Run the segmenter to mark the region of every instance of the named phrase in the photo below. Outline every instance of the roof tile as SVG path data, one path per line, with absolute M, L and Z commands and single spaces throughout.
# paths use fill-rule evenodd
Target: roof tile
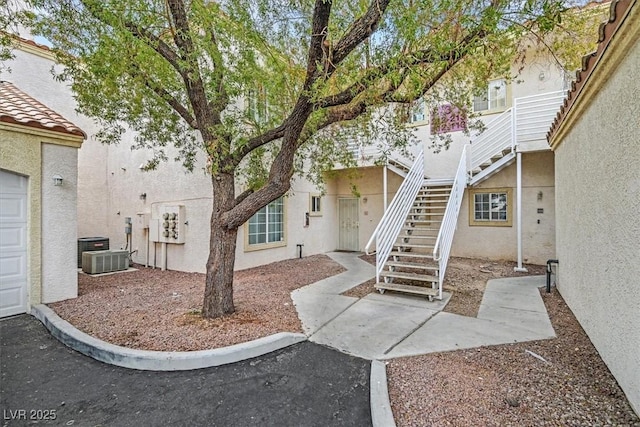
M 0 122 L 22 125 L 35 128 L 48 130 L 65 134 L 79 136 L 86 138 L 86 134 L 78 127 L 45 105 L 23 92 L 11 83 L 4 81 L 0 81 Z
M 595 52 L 583 56 L 582 61 L 582 68 L 576 72 L 576 79 L 572 82 L 571 87 L 564 102 L 555 118 L 547 135 L 547 140 L 550 141 L 558 130 L 561 124 L 579 95 L 588 78 L 593 71 L 599 59 L 607 48 L 613 36 L 622 22 L 627 10 L 635 0 L 612 0 L 610 6 L 610 11 L 608 20 L 600 24 L 598 32 L 598 46 Z

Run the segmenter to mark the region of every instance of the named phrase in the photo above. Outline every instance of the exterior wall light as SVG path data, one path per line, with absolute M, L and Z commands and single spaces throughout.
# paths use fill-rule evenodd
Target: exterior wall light
M 62 186 L 63 182 L 63 178 L 59 175 L 57 174 L 52 177 L 54 184 L 54 186 Z

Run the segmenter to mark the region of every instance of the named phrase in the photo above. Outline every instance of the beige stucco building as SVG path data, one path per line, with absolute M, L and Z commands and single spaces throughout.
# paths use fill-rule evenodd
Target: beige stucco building
M 640 107 L 640 82 L 637 76 L 640 64 L 640 8 L 636 0 L 613 1 L 611 19 L 601 30 L 598 51 L 585 57 L 584 66 L 550 134 L 550 142 L 555 154 L 556 194 L 556 230 L 557 256 L 559 261 L 557 287 L 621 387 L 636 412 L 640 413 Z
M 11 83 L 0 81 L 0 317 L 27 312 L 32 305 L 57 301 L 77 297 L 76 247 L 77 231 L 77 152 L 86 136 L 79 128 Z

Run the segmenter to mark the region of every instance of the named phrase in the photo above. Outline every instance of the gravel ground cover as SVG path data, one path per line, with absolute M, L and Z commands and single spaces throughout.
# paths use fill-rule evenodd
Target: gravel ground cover
M 397 426 L 630 426 L 639 427 L 640 423 L 619 387 L 560 295 L 555 290 L 551 294 L 542 294 L 557 335 L 555 339 L 434 354 L 390 361 L 387 366 L 390 397 Z M 237 312 L 222 319 L 204 320 L 199 316 L 204 286 L 204 274 L 163 271 L 139 267 L 140 271 L 96 277 L 79 274 L 79 298 L 50 305 L 59 315 L 80 329 L 103 340 L 133 348 L 172 351 L 198 350 L 236 344 L 282 331 L 301 332 L 301 326 L 290 298 L 292 290 L 345 270 L 326 256 L 319 255 L 276 263 L 236 272 L 235 279 L 235 300 Z M 513 272 L 514 263 L 451 258 L 444 288 L 454 294 L 445 311 L 475 317 L 488 279 L 522 274 Z M 372 279 L 346 293 L 360 298 L 374 291 Z M 544 266 L 527 266 L 530 274 L 544 274 Z M 362 258 L 373 263 L 371 256 Z
M 234 276 L 234 301 L 237 312 L 223 318 L 212 320 L 203 319 L 200 314 L 204 292 L 205 274 L 167 271 L 136 266 L 137 271 L 93 277 L 84 273 L 79 274 L 79 297 L 50 305 L 58 315 L 86 333 L 111 343 L 137 349 L 168 351 L 185 351 L 215 348 L 244 342 L 279 332 L 302 332 L 301 325 L 290 297 L 290 291 L 344 271 L 343 267 L 324 255 L 317 255 L 298 259 L 287 260 L 236 272 Z
M 634 413 L 620 388 L 577 321 L 555 288 L 550 295 L 542 291 L 542 296 L 557 336 L 553 339 L 433 354 L 390 361 L 387 367 L 389 390 L 393 413 L 398 426 L 611 426 L 640 426 L 640 420 Z

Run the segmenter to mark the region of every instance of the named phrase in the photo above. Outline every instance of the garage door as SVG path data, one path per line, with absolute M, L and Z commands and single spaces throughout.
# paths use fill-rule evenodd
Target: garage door
M 15 174 L 0 170 L 0 317 L 4 317 L 27 312 L 27 178 Z

